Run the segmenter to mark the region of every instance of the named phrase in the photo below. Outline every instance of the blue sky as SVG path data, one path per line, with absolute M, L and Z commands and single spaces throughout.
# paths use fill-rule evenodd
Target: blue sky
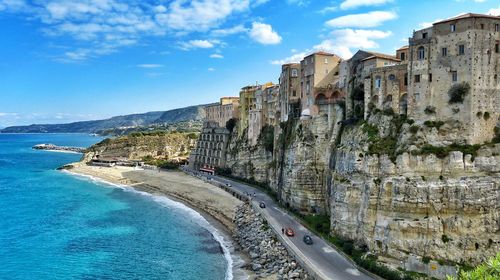
M 449 18 L 465 12 L 500 14 L 500 3 L 492 0 L 430 0 L 426 1 L 394 0 L 341 0 L 337 1 L 295 0 L 136 0 L 129 1 L 111 0 L 0 0 L 0 126 L 37 123 L 61 123 L 79 120 L 97 119 L 117 115 L 169 109 L 217 101 L 219 96 L 236 96 L 241 87 L 257 82 L 277 82 L 281 63 L 297 60 L 302 56 L 316 50 L 331 51 L 347 59 L 358 48 L 390 53 L 405 43 L 413 31 L 440 19 Z

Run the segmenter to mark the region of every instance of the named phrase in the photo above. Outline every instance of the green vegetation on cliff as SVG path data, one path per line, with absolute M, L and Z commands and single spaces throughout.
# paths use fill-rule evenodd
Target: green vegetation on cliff
M 484 263 L 469 271 L 460 271 L 458 277 L 454 277 L 448 276 L 447 280 L 496 280 L 500 279 L 500 252 L 496 256 L 489 259 Z

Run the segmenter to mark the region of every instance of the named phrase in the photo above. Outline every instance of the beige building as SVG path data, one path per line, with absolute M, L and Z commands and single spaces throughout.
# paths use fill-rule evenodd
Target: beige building
M 279 113 L 279 119 L 281 123 L 287 121 L 289 116 L 296 118 L 300 117 L 300 94 L 301 90 L 300 85 L 300 63 L 290 63 L 282 65 L 282 69 L 281 74 L 279 80 L 279 95 L 278 99 L 277 110 Z
M 339 76 L 339 65 L 341 58 L 334 54 L 323 52 L 316 52 L 305 57 L 300 63 L 301 77 L 301 117 L 309 117 L 318 115 L 320 113 L 321 105 L 331 105 L 338 96 L 331 96 L 335 94 L 332 92 L 327 96 L 325 95 L 326 89 L 332 89 L 334 88 Z
M 217 123 L 220 127 L 225 127 L 228 120 L 232 118 L 239 118 L 239 97 L 222 97 L 219 103 L 212 104 L 205 106 L 205 121 Z
M 248 127 L 249 121 L 250 110 L 255 109 L 255 95 L 256 91 L 260 89 L 261 85 L 256 85 L 254 86 L 247 86 L 242 88 L 239 95 L 240 99 L 240 103 L 239 112 L 240 115 L 239 120 L 238 132 L 240 135 Z
M 470 144 L 482 143 L 492 140 L 494 133 L 494 128 L 498 121 L 500 104 L 500 80 L 498 76 L 500 67 L 500 56 L 499 51 L 500 33 L 499 29 L 500 17 L 494 16 L 469 13 L 453 18 L 434 23 L 432 27 L 415 31 L 409 42 L 409 60 L 408 111 L 409 117 L 417 121 L 435 120 L 451 123 L 457 122 L 463 126 L 461 137 Z M 465 88 L 471 87 L 464 97 L 451 98 L 455 89 Z

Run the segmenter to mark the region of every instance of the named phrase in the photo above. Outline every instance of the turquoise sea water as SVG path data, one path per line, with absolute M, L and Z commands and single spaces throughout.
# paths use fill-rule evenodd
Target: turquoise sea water
M 85 135 L 57 134 L 26 134 L 20 135 L 0 134 L 0 279 L 225 279 L 229 278 L 228 262 L 220 245 L 201 216 L 175 202 L 138 193 L 126 188 L 115 187 L 55 170 L 59 166 L 79 159 L 81 155 L 75 154 L 31 150 L 32 145 L 44 143 L 73 146 L 89 146 L 101 139 Z

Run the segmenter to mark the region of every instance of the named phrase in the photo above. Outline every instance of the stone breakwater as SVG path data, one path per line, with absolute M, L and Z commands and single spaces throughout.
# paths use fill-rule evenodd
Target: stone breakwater
M 236 227 L 234 235 L 234 239 L 238 244 L 241 250 L 250 256 L 250 260 L 249 269 L 253 271 L 256 275 L 256 279 L 313 279 L 290 255 L 283 244 L 279 241 L 275 233 L 270 227 L 265 219 L 248 204 L 238 206 L 234 220 Z
M 32 147 L 32 148 L 36 150 L 42 150 L 55 151 L 68 152 L 81 153 L 85 153 L 86 148 L 77 147 L 59 146 L 52 144 L 38 144 Z

